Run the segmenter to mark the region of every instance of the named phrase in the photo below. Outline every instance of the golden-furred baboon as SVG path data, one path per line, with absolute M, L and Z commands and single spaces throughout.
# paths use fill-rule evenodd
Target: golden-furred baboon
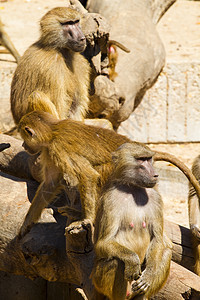
M 117 47 L 118 47 L 122 50 L 128 53 L 130 52 L 130 50 L 120 43 L 116 41 L 112 40 L 109 40 L 107 46 L 108 50 L 107 50 L 109 62 L 109 66 L 108 70 L 109 74 L 109 79 L 113 81 L 115 81 L 114 80 L 118 74 L 117 73 L 115 70 L 116 65 L 118 60 L 118 54 Z
M 163 232 L 163 203 L 161 198 L 157 191 L 153 188 L 157 181 L 158 176 L 155 172 L 152 165 L 152 158 L 154 154 L 148 147 L 141 144 L 129 143 L 125 143 L 116 150 L 113 154 L 113 169 L 111 174 L 102 190 L 100 199 L 97 204 L 97 211 L 95 225 L 95 251 L 96 255 L 95 262 L 92 274 L 92 279 L 98 293 L 102 294 L 102 298 L 98 294 L 97 299 L 104 299 L 103 294 L 111 300 L 124 300 L 127 295 L 127 299 L 147 299 L 158 291 L 165 282 L 169 273 L 172 251 L 171 243 Z
M 24 148 L 32 155 L 40 153 L 41 169 L 41 173 L 42 181 L 37 191 L 25 220 L 21 230 L 21 234 L 25 233 L 32 223 L 36 223 L 44 207 L 54 199 L 56 195 L 60 193 L 61 189 L 65 188 L 67 185 L 78 189 L 80 195 L 82 210 L 82 219 L 90 219 L 93 223 L 95 214 L 95 206 L 97 199 L 97 193 L 106 180 L 111 168 L 111 152 L 115 150 L 122 144 L 129 141 L 129 139 L 110 130 L 103 128 L 87 125 L 82 122 L 75 121 L 70 119 L 63 120 L 59 120 L 49 113 L 40 111 L 34 111 L 22 117 L 18 127 L 21 135 L 24 140 Z
M 89 100 L 88 96 L 90 67 L 88 62 L 81 54 L 84 50 L 86 46 L 86 40 L 84 35 L 81 30 L 80 26 L 81 14 L 77 11 L 69 7 L 58 7 L 51 10 L 44 15 L 40 22 L 41 34 L 39 40 L 32 45 L 26 50 L 19 63 L 14 74 L 11 86 L 11 109 L 15 123 L 18 124 L 22 116 L 33 110 L 40 110 L 48 112 L 60 119 L 69 118 L 82 121 L 86 114 L 88 107 Z

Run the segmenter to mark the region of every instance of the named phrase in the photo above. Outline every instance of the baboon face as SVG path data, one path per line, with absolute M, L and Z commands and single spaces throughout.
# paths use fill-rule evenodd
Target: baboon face
M 86 46 L 86 39 L 81 29 L 80 25 L 80 21 L 81 15 L 75 10 L 70 8 L 62 7 L 58 7 L 50 11 L 42 18 L 40 23 L 41 27 L 41 35 L 43 44 L 52 47 L 62 49 L 66 48 L 71 50 L 75 52 L 83 52 Z
M 22 145 L 27 152 L 32 155 L 37 154 L 41 149 L 40 144 L 37 139 L 35 131 L 31 128 L 27 126 L 24 129 L 24 130 L 23 134 L 21 129 L 21 134 L 22 134 L 24 139 L 25 139 Z
M 41 151 L 41 149 L 51 138 L 51 130 L 50 125 L 55 123 L 58 121 L 55 117 L 48 113 L 40 111 L 41 112 L 34 111 L 30 113 L 29 113 L 22 117 L 20 121 L 18 126 L 18 130 L 24 141 L 23 146 L 28 153 L 33 155 Z
M 86 41 L 85 37 L 82 32 L 80 26 L 80 21 L 78 20 L 75 21 L 70 21 L 63 24 L 62 23 L 63 31 L 63 35 L 65 39 L 66 37 L 66 47 L 70 49 L 75 52 L 83 52 L 86 46 Z
M 135 183 L 137 185 L 141 187 L 152 188 L 157 183 L 158 175 L 155 171 L 152 164 L 152 158 L 148 157 L 143 157 L 135 160 L 138 168 L 138 176 L 136 176 Z
M 144 188 L 152 188 L 157 182 L 158 176 L 155 171 L 152 164 L 153 160 L 154 153 L 146 146 L 142 144 L 134 142 L 136 143 L 126 143 L 120 146 L 113 154 L 113 158 L 116 170 L 116 176 L 117 180 L 122 181 L 128 185 L 136 186 Z

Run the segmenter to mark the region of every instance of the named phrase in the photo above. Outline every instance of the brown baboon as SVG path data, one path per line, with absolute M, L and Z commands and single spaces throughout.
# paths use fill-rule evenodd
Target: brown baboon
M 118 58 L 118 54 L 117 47 L 118 47 L 122 50 L 128 53 L 131 51 L 120 43 L 116 41 L 112 40 L 111 39 L 108 43 L 108 51 L 109 67 L 109 79 L 113 81 L 115 81 L 114 80 L 118 74 L 116 73 L 115 69 L 117 62 Z
M 11 86 L 11 109 L 15 123 L 18 124 L 22 116 L 33 110 L 40 110 L 48 112 L 61 119 L 66 118 L 71 118 L 80 121 L 84 119 L 88 106 L 89 98 L 88 100 L 89 79 L 90 69 L 88 61 L 79 52 L 83 52 L 86 46 L 86 40 L 80 28 L 80 22 L 81 16 L 79 12 L 69 7 L 58 7 L 51 10 L 44 15 L 40 21 L 41 33 L 39 40 L 29 47 L 25 52 L 20 61 L 14 74 Z
M 32 223 L 36 223 L 44 207 L 54 199 L 59 192 L 68 185 L 77 188 L 80 194 L 82 210 L 82 219 L 90 219 L 93 223 L 95 212 L 95 205 L 97 198 L 98 189 L 104 184 L 111 168 L 111 152 L 115 150 L 122 144 L 130 140 L 124 136 L 119 135 L 113 131 L 103 128 L 86 125 L 87 124 L 69 119 L 60 121 L 50 114 L 42 111 L 34 111 L 23 116 L 19 124 L 19 131 L 24 141 L 24 148 L 32 155 L 40 153 L 42 181 L 38 189 L 25 220 L 21 230 L 21 234 L 25 233 Z
M 148 147 L 141 144 L 129 143 L 125 143 L 116 150 L 113 154 L 113 168 L 112 173 L 102 190 L 101 197 L 97 204 L 97 211 L 95 225 L 95 252 L 96 254 L 95 263 L 92 274 L 93 283 L 100 294 L 105 295 L 111 300 L 123 300 L 127 297 L 129 299 L 147 299 L 158 291 L 165 282 L 169 273 L 171 257 L 171 243 L 163 232 L 163 205 L 162 200 L 157 191 L 153 188 L 156 184 L 158 175 L 155 172 L 152 165 L 152 158 L 154 154 Z M 128 291 L 128 283 L 130 288 Z
M 197 194 L 194 188 L 190 182 L 189 187 L 188 204 L 190 228 L 192 233 L 195 259 L 195 265 L 194 270 L 200 277 L 200 198 Z M 197 156 L 193 163 L 192 167 L 192 171 L 196 179 L 200 182 L 200 155 L 198 156 Z

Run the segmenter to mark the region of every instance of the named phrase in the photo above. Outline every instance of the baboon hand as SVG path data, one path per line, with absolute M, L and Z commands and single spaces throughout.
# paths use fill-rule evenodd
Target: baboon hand
M 138 279 L 139 275 L 140 277 L 141 272 L 141 268 L 139 259 L 136 255 L 136 257 L 134 257 L 134 261 L 129 261 L 131 260 L 125 261 L 125 265 L 124 276 L 125 280 L 126 280 L 130 282 L 134 280 Z
M 67 234 L 74 235 L 88 235 L 92 240 L 92 234 L 94 229 L 91 220 L 87 219 L 82 219 L 84 220 L 79 220 L 71 223 L 70 225 L 66 227 L 66 236 Z
M 134 296 L 138 294 L 145 294 L 149 287 L 151 283 L 151 280 L 152 274 L 148 274 L 147 272 L 143 271 L 141 276 L 136 280 L 132 283 L 132 292 L 133 292 L 132 296 Z

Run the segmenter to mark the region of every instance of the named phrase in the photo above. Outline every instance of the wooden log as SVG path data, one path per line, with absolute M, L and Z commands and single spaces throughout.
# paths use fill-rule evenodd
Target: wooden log
M 169 221 L 165 220 L 164 225 L 164 229 L 167 235 L 171 240 L 173 243 L 173 249 L 172 260 L 193 272 L 194 270 L 194 258 L 192 244 L 192 235 L 189 229 L 182 226 Z
M 86 239 L 92 235 L 89 232 L 90 223 L 78 229 L 74 232 L 70 227 L 70 234 L 65 237 L 66 218 L 60 215 L 57 211 L 56 207 L 45 209 L 40 220 L 22 240 L 18 238 L 18 233 L 38 186 L 37 182 L 29 180 L 23 180 L 1 172 L 0 177 L 1 192 L 0 195 L 0 223 L 1 227 L 0 238 L 0 270 L 18 275 L 23 275 L 32 279 L 37 277 L 41 277 L 49 281 L 53 281 L 73 283 L 81 287 L 90 299 L 93 290 L 89 275 L 91 271 L 93 262 L 93 253 L 91 245 L 91 238 Z M 63 206 L 65 203 L 59 198 L 59 205 Z M 84 247 L 83 249 L 83 240 L 85 240 Z M 66 251 L 66 240 L 68 246 Z M 77 251 L 78 248 L 83 251 Z M 74 234 L 74 240 L 72 237 Z
M 172 300 L 179 300 L 184 299 L 199 300 L 200 298 L 200 277 L 172 261 L 171 264 L 170 273 L 166 283 L 162 289 L 151 299 L 156 300 L 165 300 L 163 299 Z

